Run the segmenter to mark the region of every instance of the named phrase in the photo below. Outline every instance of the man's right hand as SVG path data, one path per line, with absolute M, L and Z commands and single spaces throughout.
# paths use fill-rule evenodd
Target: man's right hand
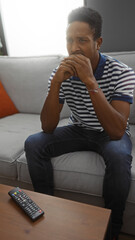
M 55 74 L 55 82 L 60 83 L 61 83 L 65 80 L 71 77 L 72 76 L 77 76 L 76 69 L 74 67 L 70 66 L 66 63 L 64 59 L 63 59 L 60 64 L 56 73 Z

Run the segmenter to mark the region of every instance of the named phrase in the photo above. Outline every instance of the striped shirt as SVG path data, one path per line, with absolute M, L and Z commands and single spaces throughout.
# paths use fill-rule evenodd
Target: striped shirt
M 113 100 L 119 100 L 128 102 L 131 104 L 133 101 L 133 94 L 135 83 L 135 74 L 133 70 L 129 67 L 121 62 L 118 61 L 109 56 L 100 53 L 100 58 L 99 63 L 96 70 L 94 74 L 96 80 L 103 92 L 106 98 L 109 103 Z M 92 104 L 88 91 L 85 84 L 77 77 L 73 76 L 63 82 L 62 82 L 59 95 L 59 102 L 64 104 L 65 99 L 71 111 L 70 124 L 74 124 L 81 127 L 92 130 L 100 131 L 104 130 L 101 125 L 97 117 Z M 49 91 L 52 79 L 58 69 L 55 69 L 51 75 L 48 84 L 48 91 Z M 129 125 L 127 121 L 126 133 L 129 133 Z

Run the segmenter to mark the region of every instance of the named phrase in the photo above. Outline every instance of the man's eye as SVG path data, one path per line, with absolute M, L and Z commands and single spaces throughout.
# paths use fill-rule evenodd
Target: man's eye
M 86 39 L 81 39 L 80 37 L 79 42 L 83 42 L 81 43 L 86 42 Z

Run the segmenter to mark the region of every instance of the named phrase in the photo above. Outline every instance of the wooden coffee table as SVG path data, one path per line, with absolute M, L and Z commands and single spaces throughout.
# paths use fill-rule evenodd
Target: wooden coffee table
M 3 240 L 67 240 L 101 240 L 105 239 L 106 234 L 109 224 L 111 211 L 103 208 L 93 206 L 72 201 L 50 196 L 33 192 L 32 191 L 24 190 L 44 211 L 46 214 L 35 222 L 32 222 L 18 206 L 13 201 L 8 194 L 8 191 L 12 189 L 13 187 L 0 184 L 0 239 Z

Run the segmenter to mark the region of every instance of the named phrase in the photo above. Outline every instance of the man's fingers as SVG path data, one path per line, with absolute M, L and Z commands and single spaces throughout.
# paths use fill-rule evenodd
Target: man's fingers
M 77 73 L 75 67 L 71 64 L 69 63 L 71 62 L 68 62 L 62 61 L 60 65 L 65 68 L 67 69 L 68 67 L 68 70 L 72 71 L 73 75 L 73 76 L 77 76 Z
M 88 61 L 89 59 L 84 56 L 80 54 L 72 54 L 74 55 L 70 55 L 70 56 L 65 58 L 64 60 L 67 62 L 68 61 L 74 61 L 76 63 L 81 64 Z

